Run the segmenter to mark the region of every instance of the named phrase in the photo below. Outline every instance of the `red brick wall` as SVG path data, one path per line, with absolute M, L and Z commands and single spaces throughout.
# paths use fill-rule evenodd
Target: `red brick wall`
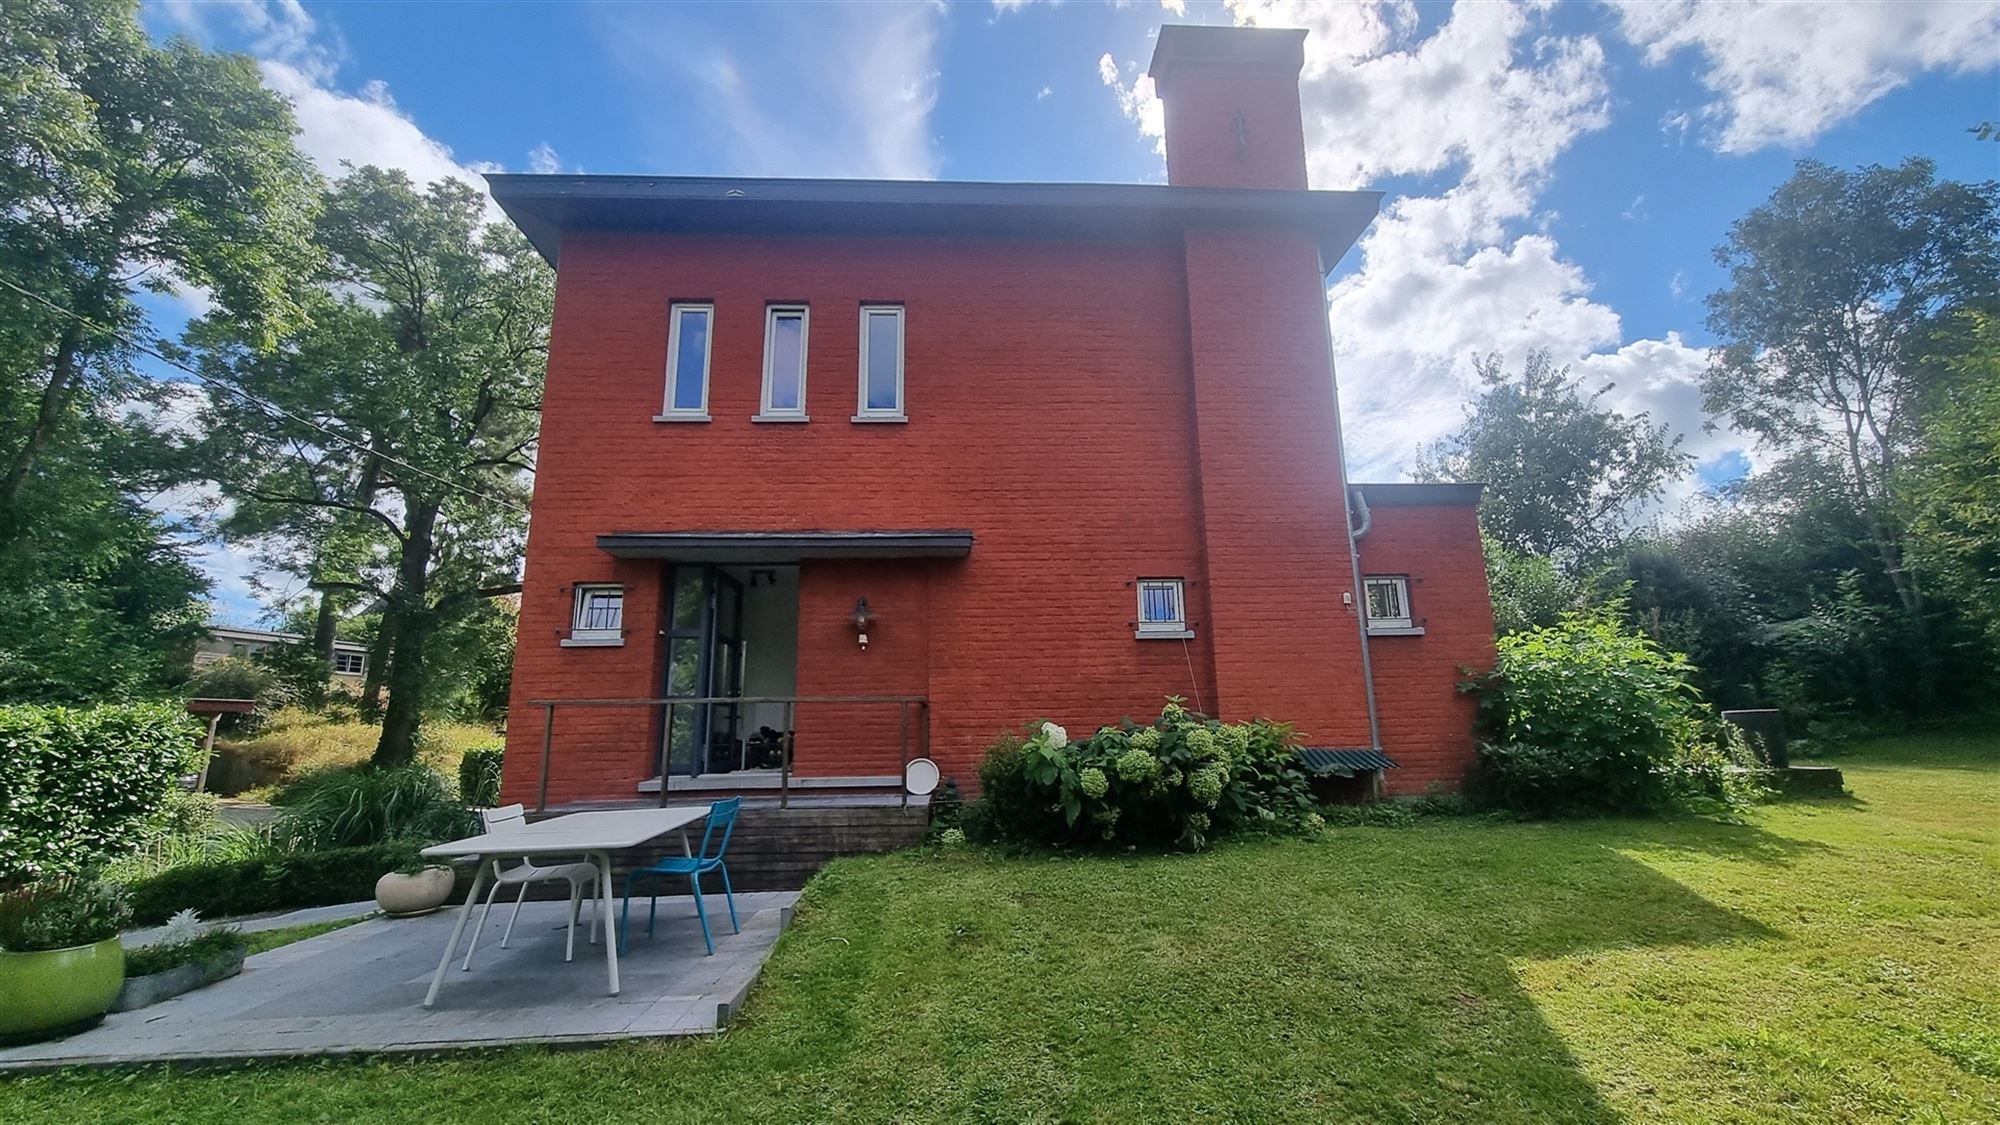
M 1434 783 L 1447 790 L 1458 790 L 1475 764 L 1474 700 L 1455 691 L 1465 668 L 1490 669 L 1494 658 L 1493 621 L 1474 507 L 1464 505 L 1374 506 L 1371 530 L 1359 543 L 1364 575 L 1408 575 L 1412 622 L 1426 630 L 1423 636 L 1375 636 L 1369 641 L 1384 748 L 1400 767 L 1386 772 L 1385 787 L 1392 795 L 1422 794 Z
M 531 699 L 659 695 L 663 670 L 659 563 L 612 561 L 594 545 L 609 531 L 971 528 L 977 541 L 965 560 L 806 564 L 801 573 L 798 692 L 929 695 L 932 756 L 970 790 L 983 746 L 1028 719 L 1052 718 L 1080 733 L 1126 714 L 1147 718 L 1170 693 L 1228 719 L 1264 715 L 1294 722 L 1311 745 L 1366 746 L 1368 733 L 1351 567 L 1321 264 L 1311 236 L 1235 229 L 1128 242 L 711 237 L 576 231 L 564 236 L 522 611 L 504 789 L 509 800 L 534 798 L 542 728 Z M 1376 642 L 1385 737 L 1406 768 L 1390 780 L 1402 791 L 1463 773 L 1465 704 L 1451 696 L 1457 664 L 1490 651 L 1490 617 L 1469 509 L 1434 529 L 1400 513 L 1380 513 L 1365 556 L 1424 575 L 1412 595 L 1432 634 Z M 1162 77 L 1173 184 L 1297 189 L 1306 185 L 1293 45 L 1252 66 L 1190 61 Z M 636 712 L 562 712 L 555 747 L 550 800 L 627 799 L 657 760 L 656 721 Z M 907 425 L 855 424 L 860 303 L 905 304 Z M 712 301 L 716 312 L 707 424 L 652 422 L 662 403 L 670 301 Z M 798 770 L 802 773 L 891 773 L 897 752 L 893 711 L 866 714 L 800 713 Z M 766 303 L 810 303 L 806 425 L 757 424 Z M 619 581 L 628 587 L 626 645 L 616 648 L 562 648 L 574 582 Z M 1183 576 L 1194 641 L 1135 640 L 1136 577 Z M 867 652 L 859 651 L 848 618 L 861 595 L 880 618 Z
M 523 600 L 506 773 L 507 799 L 533 799 L 542 727 L 530 699 L 651 696 L 660 692 L 659 563 L 609 559 L 594 540 L 608 530 L 972 528 L 977 541 L 967 560 L 808 567 L 802 574 L 799 689 L 903 693 L 913 682 L 904 643 L 923 625 L 935 758 L 969 786 L 982 748 L 999 732 L 1043 716 L 1077 728 L 1155 709 L 1165 694 L 1214 698 L 1196 492 L 1182 247 L 1178 244 L 707 238 L 573 232 L 563 249 Z M 629 798 L 636 780 L 652 775 L 657 736 L 638 714 L 561 712 L 550 799 Z M 854 424 L 859 303 L 905 302 L 908 425 Z M 681 297 L 715 302 L 709 424 L 657 423 L 664 383 L 668 302 Z M 766 301 L 811 303 L 806 425 L 756 424 Z M 620 581 L 629 588 L 624 648 L 562 648 L 573 582 Z M 1186 575 L 1195 642 L 1134 640 L 1135 577 Z M 845 619 L 863 593 L 880 615 L 879 638 L 860 654 Z
M 1342 598 L 1352 591 L 1352 569 L 1344 524 L 1346 507 L 1317 250 L 1306 238 L 1236 232 L 1189 232 L 1185 239 L 1200 472 L 1220 716 L 1232 720 L 1262 716 L 1293 722 L 1309 745 L 1357 747 L 1370 745 L 1355 609 Z
M 802 696 L 927 695 L 929 689 L 931 617 L 929 591 L 934 573 L 948 583 L 963 566 L 951 561 L 808 561 L 801 566 L 797 694 Z M 795 717 L 795 769 L 801 776 L 898 776 L 902 767 L 902 720 L 907 716 L 909 753 L 921 755 L 921 709 L 873 704 L 801 704 Z M 861 649 L 853 621 L 857 598 L 867 597 L 872 619 L 867 649 Z
M 1161 84 L 1167 140 L 1168 180 L 1174 185 L 1303 189 L 1307 184 L 1297 72 L 1256 74 L 1230 68 L 1188 67 Z M 1243 115 L 1243 138 L 1240 149 L 1235 125 L 1237 112 Z

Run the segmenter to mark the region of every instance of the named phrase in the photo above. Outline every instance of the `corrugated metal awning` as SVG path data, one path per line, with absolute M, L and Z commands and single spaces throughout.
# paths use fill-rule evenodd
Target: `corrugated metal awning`
M 1302 747 L 1296 752 L 1308 770 L 1317 774 L 1351 777 L 1358 773 L 1397 767 L 1396 763 L 1381 751 L 1370 749 L 1349 749 Z

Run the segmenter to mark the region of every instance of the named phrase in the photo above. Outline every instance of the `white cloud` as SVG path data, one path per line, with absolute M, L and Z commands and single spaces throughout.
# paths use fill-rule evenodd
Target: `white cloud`
M 318 83 L 310 74 L 282 61 L 267 59 L 259 62 L 265 85 L 290 99 L 301 131 L 297 140 L 300 147 L 328 177 L 342 174 L 342 161 L 401 169 L 420 185 L 442 178 L 459 178 L 484 192 L 484 183 L 475 168 L 457 161 L 449 147 L 428 135 L 396 106 L 384 82 L 367 82 L 357 94 L 348 94 Z
M 758 46 L 749 53 L 708 29 L 690 24 L 671 8 L 620 6 L 591 9 L 599 39 L 638 108 L 637 119 L 655 129 L 656 163 L 673 166 L 692 148 L 682 128 L 711 129 L 711 143 L 695 150 L 722 153 L 723 168 L 673 169 L 755 175 L 931 178 L 940 170 L 930 120 L 938 92 L 937 43 L 941 12 L 929 6 L 890 7 L 863 3 L 815 5 L 794 9 L 749 8 L 741 27 Z
M 1038 90 L 1035 96 L 1037 101 L 1043 100 L 1051 96 L 1053 92 L 1051 87 L 1045 85 Z
M 337 29 L 319 24 L 296 0 L 233 0 L 223 3 L 198 3 L 193 0 L 166 0 L 158 9 L 168 21 L 194 37 L 209 40 L 227 33 L 257 60 L 264 86 L 291 100 L 300 132 L 296 144 L 326 176 L 340 176 L 343 161 L 400 169 L 421 185 L 446 177 L 459 179 L 485 192 L 480 171 L 499 169 L 499 165 L 460 162 L 449 147 L 431 136 L 397 106 L 385 82 L 368 81 L 352 94 L 337 87 L 335 79 L 348 54 Z
M 1138 127 L 1142 136 L 1152 139 L 1155 153 L 1164 161 L 1165 155 L 1164 105 L 1156 94 L 1153 78 L 1140 72 L 1129 82 L 1122 80 L 1120 68 L 1110 53 L 1104 53 L 1098 61 L 1098 71 L 1101 82 L 1112 91 L 1122 113 Z M 1138 71 L 1136 62 L 1129 68 Z
M 1187 7 L 1185 0 L 1161 0 L 1161 7 L 1172 15 L 1179 17 L 1186 17 Z
M 560 173 L 563 168 L 561 159 L 549 143 L 543 142 L 528 153 L 528 171 L 538 174 L 551 174 Z
M 1426 30 L 1408 0 L 1336 5 L 1278 0 L 1226 0 L 1237 23 L 1308 28 L 1301 88 L 1310 182 L 1319 189 L 1359 189 L 1396 176 L 1419 177 L 1428 192 L 1393 198 L 1358 245 L 1359 267 L 1328 292 L 1350 468 L 1357 480 L 1406 474 L 1418 447 L 1456 429 L 1478 387 L 1472 357 L 1498 351 L 1511 370 L 1531 349 L 1544 348 L 1591 379 L 1617 381 L 1620 409 L 1647 409 L 1696 441 L 1702 430 L 1696 379 L 1705 359 L 1675 336 L 1625 343 L 1618 312 L 1593 298 L 1590 280 L 1577 264 L 1564 258 L 1553 234 L 1555 215 L 1538 207 L 1560 157 L 1581 137 L 1609 123 L 1611 95 L 1603 47 L 1589 35 L 1563 36 L 1552 30 L 1547 6 L 1460 2 L 1441 25 Z M 1150 83 L 1126 82 L 1111 55 L 1100 60 L 1100 76 L 1140 135 L 1160 151 L 1164 128 Z
M 1724 152 L 1746 152 L 1770 145 L 1802 145 L 1920 73 L 1935 71 L 1975 72 L 2000 66 L 2000 3 L 1995 0 L 1905 0 L 1804 5 L 1757 0 L 1722 4 L 1675 0 L 1612 0 L 1623 36 L 1644 50 L 1647 63 L 1658 66 L 1685 49 L 1702 56 L 1701 83 L 1716 96 L 1701 114 L 1719 127 L 1709 141 Z

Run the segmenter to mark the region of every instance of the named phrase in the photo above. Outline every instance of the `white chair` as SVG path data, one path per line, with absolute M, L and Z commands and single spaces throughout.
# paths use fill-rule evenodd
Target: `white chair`
M 474 931 L 461 968 L 467 970 L 498 892 L 504 886 L 519 885 L 520 891 L 502 940 L 502 948 L 507 948 L 529 885 L 536 882 L 567 881 L 571 888 L 566 944 L 565 961 L 573 960 L 575 927 L 586 887 L 590 890 L 588 898 L 592 905 L 589 938 L 591 945 L 596 943 L 598 920 L 596 885 L 600 872 L 594 863 L 584 862 L 539 866 L 525 857 L 518 866 L 502 870 L 500 860 L 491 860 L 494 874 L 493 885 Z M 514 805 L 478 810 L 488 833 L 524 826 L 526 822 L 524 805 Z

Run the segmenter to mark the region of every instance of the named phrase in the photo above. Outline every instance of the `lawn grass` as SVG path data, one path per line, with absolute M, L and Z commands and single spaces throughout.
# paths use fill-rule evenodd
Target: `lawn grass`
M 335 720 L 317 712 L 295 707 L 277 710 L 252 738 L 221 738 L 222 750 L 251 761 L 277 782 L 290 781 L 315 770 L 353 766 L 369 760 L 380 737 L 380 725 L 356 720 Z M 421 759 L 455 782 L 460 760 L 469 749 L 498 745 L 504 740 L 490 725 L 431 721 L 425 723 Z
M 48 1122 L 197 1121 L 889 1120 L 1706 1121 L 2000 1121 L 2000 739 L 1901 738 L 1841 758 L 1853 799 L 1772 805 L 1738 825 L 1695 819 L 1532 824 L 1431 820 L 1409 828 L 1342 828 L 1318 840 L 1231 844 L 1197 856 L 1017 859 L 965 850 L 840 861 L 816 879 L 737 1027 L 710 1041 L 635 1044 L 580 1053 L 521 1050 L 444 1059 L 303 1063 L 216 1073 L 78 1073 L 0 1082 L 0 1120 Z
M 368 919 L 369 915 L 307 923 L 293 926 L 245 933 L 246 956 L 251 956 L 347 927 Z

